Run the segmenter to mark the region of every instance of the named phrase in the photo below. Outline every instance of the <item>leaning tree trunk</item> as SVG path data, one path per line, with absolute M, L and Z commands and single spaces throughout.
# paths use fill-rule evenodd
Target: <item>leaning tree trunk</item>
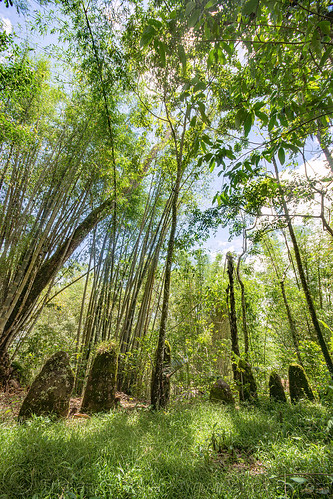
M 13 341 L 21 331 L 28 319 L 42 292 L 52 281 L 61 267 L 70 257 L 96 225 L 108 216 L 114 204 L 114 199 L 111 198 L 102 203 L 101 205 L 91 211 L 86 217 L 62 243 L 50 257 L 33 273 L 20 293 L 15 299 L 16 303 L 8 318 L 4 320 L 0 332 L 0 386 L 5 384 L 9 374 L 8 365 L 8 350 Z M 138 185 L 143 178 L 151 163 L 155 158 L 160 150 L 165 146 L 165 141 L 153 147 L 150 153 L 143 164 L 142 171 L 137 179 L 132 179 L 130 186 L 124 190 L 121 194 L 128 197 Z
M 277 164 L 274 156 L 272 159 L 280 193 L 280 197 L 287 222 L 289 232 L 292 242 L 294 250 L 295 258 L 300 278 L 301 283 L 306 300 L 312 322 L 317 336 L 318 342 L 322 352 L 329 372 L 332 379 L 333 379 L 333 363 L 320 327 L 316 311 L 310 291 L 306 278 L 298 244 L 289 213 L 288 207 L 285 199 L 279 178 L 279 174 Z

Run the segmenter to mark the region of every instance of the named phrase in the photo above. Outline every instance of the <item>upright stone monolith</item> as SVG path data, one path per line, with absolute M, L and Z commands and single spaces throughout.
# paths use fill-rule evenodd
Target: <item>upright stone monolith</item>
M 307 398 L 311 401 L 315 400 L 314 395 L 308 381 L 305 371 L 303 367 L 297 364 L 291 364 L 289 367 L 289 389 L 291 401 L 293 403 L 297 403 L 301 399 Z
M 239 400 L 242 402 L 247 402 L 252 403 L 257 402 L 258 399 L 256 382 L 254 378 L 250 364 L 243 359 L 239 359 L 237 365 L 238 388 L 239 392 Z
M 231 391 L 231 389 L 228 383 L 222 379 L 218 379 L 213 385 L 211 388 L 210 393 L 210 401 L 215 402 L 219 402 L 225 404 L 229 404 L 234 405 L 235 403 L 233 395 Z
M 167 407 L 170 397 L 170 382 L 171 360 L 171 346 L 169 341 L 165 340 L 163 356 L 163 360 L 162 383 L 161 406 L 162 407 Z
M 272 372 L 270 375 L 269 382 L 269 386 L 270 400 L 276 402 L 281 402 L 286 403 L 287 399 L 285 393 L 282 383 L 281 378 L 277 372 Z
M 18 418 L 21 421 L 30 418 L 33 414 L 39 416 L 48 416 L 65 417 L 68 415 L 70 399 L 74 383 L 74 376 L 69 361 L 69 357 L 67 353 L 61 351 L 54 354 L 45 364 L 41 371 L 37 376 L 32 384 L 30 389 L 21 407 Z
M 97 352 L 90 371 L 84 393 L 81 409 L 81 413 L 87 413 L 106 412 L 115 407 L 116 403 L 115 396 L 117 379 L 118 361 L 118 352 L 114 343 L 110 343 L 105 346 L 103 345 Z

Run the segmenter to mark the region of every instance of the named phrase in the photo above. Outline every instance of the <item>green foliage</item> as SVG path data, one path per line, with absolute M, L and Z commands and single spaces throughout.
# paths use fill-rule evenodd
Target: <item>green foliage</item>
M 27 383 L 31 382 L 46 360 L 57 351 L 62 350 L 67 352 L 73 361 L 75 354 L 75 342 L 79 318 L 80 309 L 84 283 L 81 280 L 64 290 L 45 306 L 42 313 L 30 334 L 19 338 L 18 342 L 14 344 L 12 350 L 17 352 L 15 358 L 20 365 L 24 374 L 24 378 Z
M 285 408 L 272 406 L 242 409 L 222 408 L 207 402 L 178 405 L 167 412 L 151 413 L 143 409 L 129 413 L 117 411 L 87 420 L 73 420 L 66 423 L 37 418 L 23 425 L 2 427 L 0 442 L 3 457 L 0 462 L 1 490 L 3 498 L 10 499 L 19 496 L 45 498 L 62 497 L 77 498 L 115 496 L 119 498 L 183 498 L 206 497 L 231 499 L 240 495 L 252 499 L 283 496 L 287 488 L 288 497 L 302 497 L 302 493 L 310 484 L 316 490 L 330 488 L 333 473 L 331 448 L 327 429 L 332 418 L 332 411 L 322 406 L 304 404 Z M 293 481 L 292 477 L 303 478 L 306 482 L 299 480 Z
M 306 371 L 308 375 L 309 379 L 315 390 L 320 396 L 324 396 L 327 390 L 327 387 L 329 383 L 329 376 L 327 370 L 319 345 L 313 341 L 308 339 L 300 341 L 300 348 L 301 356 L 303 360 L 303 364 Z

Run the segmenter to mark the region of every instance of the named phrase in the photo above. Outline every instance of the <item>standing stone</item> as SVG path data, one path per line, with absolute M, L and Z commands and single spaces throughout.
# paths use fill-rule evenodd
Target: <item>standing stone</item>
M 254 378 L 250 364 L 243 359 L 239 359 L 237 366 L 238 385 L 239 395 L 239 399 L 241 402 L 245 402 L 253 403 L 258 400 L 257 390 L 257 386 Z
M 21 407 L 18 418 L 21 421 L 29 418 L 34 414 L 38 416 L 50 416 L 65 417 L 68 415 L 70 398 L 73 388 L 74 382 L 74 376 L 70 366 L 68 354 L 62 351 L 54 354 L 45 364 L 41 371 L 37 376 L 32 384 L 30 389 Z
M 230 404 L 234 405 L 235 401 L 229 385 L 227 382 L 222 379 L 218 379 L 213 385 L 211 388 L 210 393 L 210 401 L 215 402 L 220 402 L 226 404 Z
M 160 402 L 161 407 L 167 407 L 170 397 L 170 383 L 171 361 L 171 346 L 169 342 L 165 340 L 163 355 L 163 364 L 162 379 L 162 383 L 161 404 Z
M 293 403 L 297 403 L 301 399 L 306 398 L 312 401 L 315 400 L 314 395 L 310 386 L 305 372 L 303 367 L 297 364 L 291 364 L 289 367 L 289 389 L 291 401 Z
M 115 397 L 117 376 L 118 364 L 118 353 L 114 344 L 108 344 L 107 346 L 103 346 L 98 350 L 90 371 L 85 389 L 81 408 L 81 412 L 86 413 L 103 412 L 107 412 L 116 405 Z
M 270 373 L 269 384 L 270 400 L 273 401 L 278 402 L 282 402 L 286 403 L 287 401 L 281 379 L 278 373 L 274 372 Z

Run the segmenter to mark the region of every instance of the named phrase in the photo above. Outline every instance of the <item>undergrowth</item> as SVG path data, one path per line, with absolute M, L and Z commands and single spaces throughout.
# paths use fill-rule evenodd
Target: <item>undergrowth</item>
M 333 497 L 333 410 L 317 404 L 279 405 L 263 404 L 259 407 L 228 408 L 206 402 L 176 405 L 165 412 L 151 412 L 145 409 L 126 412 L 119 410 L 93 418 L 55 422 L 43 418 L 36 418 L 22 425 L 2 425 L 0 436 L 0 499 L 24 498 L 45 499 L 49 498 L 78 499 L 114 498 L 118 499 L 147 498 L 191 499 L 196 498 L 274 498 Z

